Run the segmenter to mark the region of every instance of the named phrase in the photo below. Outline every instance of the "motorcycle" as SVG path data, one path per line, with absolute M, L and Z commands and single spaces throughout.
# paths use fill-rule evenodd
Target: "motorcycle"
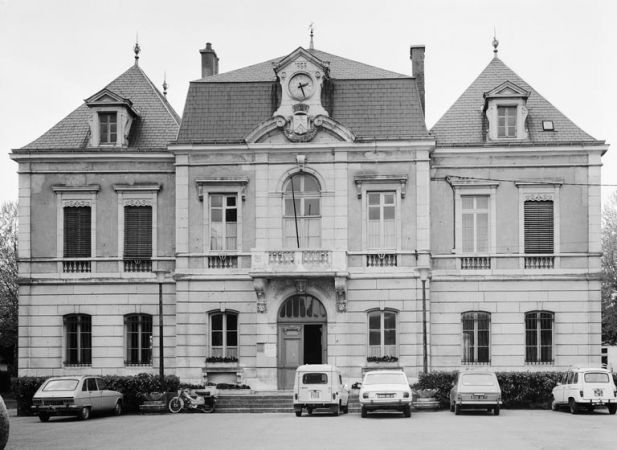
M 182 389 L 178 391 L 178 395 L 172 398 L 168 406 L 170 413 L 177 413 L 183 410 L 190 412 L 195 411 L 195 412 L 210 413 L 215 410 L 216 398 L 216 394 L 208 390 L 195 390 L 192 397 L 188 389 Z

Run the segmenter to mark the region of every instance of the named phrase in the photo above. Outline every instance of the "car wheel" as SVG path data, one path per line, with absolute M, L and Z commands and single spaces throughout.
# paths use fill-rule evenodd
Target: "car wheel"
M 39 420 L 42 422 L 48 422 L 50 418 L 50 415 L 48 414 L 39 414 Z
M 80 412 L 78 418 L 79 416 L 79 419 L 84 421 L 89 419 L 90 417 L 90 407 L 84 407 Z
M 349 410 L 349 404 L 347 403 L 343 408 L 343 412 L 344 414 L 348 414 Z
M 307 411 L 309 415 L 312 415 L 313 413 L 313 408 L 307 408 Z
M 301 408 L 300 410 L 296 410 L 295 413 L 296 417 L 301 417 L 302 413 L 302 412 Z
M 336 405 L 332 407 L 334 417 L 335 416 L 339 416 L 340 412 L 340 404 L 336 404 Z
M 411 407 L 408 405 L 404 407 L 403 411 L 404 417 L 408 418 L 411 417 Z
M 617 404 L 610 404 L 606 407 L 608 407 L 608 410 L 609 414 L 614 415 L 617 411 Z
M 460 415 L 461 409 L 460 405 L 459 404 L 455 404 L 455 415 Z
M 578 414 L 579 412 L 579 408 L 578 404 L 573 400 L 575 399 L 570 399 L 569 404 L 569 406 L 571 414 Z
M 122 404 L 119 400 L 115 405 L 114 409 L 113 411 L 114 415 L 119 416 L 122 414 L 123 406 L 122 408 Z
M 587 405 L 587 410 L 590 414 L 591 413 L 594 411 L 595 407 L 592 405 Z
M 552 411 L 557 411 L 559 410 L 559 406 L 554 399 L 551 404 L 551 407 Z
M 494 415 L 498 416 L 500 413 L 500 405 L 496 405 L 493 409 Z
M 361 412 L 361 416 L 362 418 L 366 418 L 367 416 L 367 411 L 365 407 L 363 406 L 362 405 Z

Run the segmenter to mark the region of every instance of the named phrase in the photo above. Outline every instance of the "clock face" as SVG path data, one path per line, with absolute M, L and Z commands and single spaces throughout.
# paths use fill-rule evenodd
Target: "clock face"
M 288 88 L 290 93 L 292 97 L 298 100 L 303 100 L 311 96 L 314 90 L 314 83 L 312 78 L 308 75 L 303 73 L 299 73 L 291 77 L 289 81 Z

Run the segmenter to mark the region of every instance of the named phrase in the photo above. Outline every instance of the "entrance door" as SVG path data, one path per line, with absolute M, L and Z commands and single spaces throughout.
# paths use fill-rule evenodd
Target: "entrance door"
M 295 372 L 298 366 L 305 364 L 321 364 L 327 362 L 326 351 L 326 341 L 325 332 L 326 314 L 325 309 L 319 300 L 309 295 L 297 295 L 288 299 L 282 306 L 278 319 L 279 326 L 278 385 L 278 389 L 289 390 L 293 389 Z

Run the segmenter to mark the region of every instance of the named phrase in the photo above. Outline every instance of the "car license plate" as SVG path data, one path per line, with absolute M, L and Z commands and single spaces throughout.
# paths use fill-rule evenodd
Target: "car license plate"
M 486 399 L 486 395 L 478 394 L 474 394 L 470 397 L 473 399 Z
M 377 394 L 377 398 L 393 398 L 394 396 L 394 394 L 390 393 L 386 393 L 384 394 Z
M 319 399 L 320 397 L 320 391 L 311 391 L 311 399 Z
M 597 397 L 603 396 L 603 389 L 594 389 L 594 395 Z

